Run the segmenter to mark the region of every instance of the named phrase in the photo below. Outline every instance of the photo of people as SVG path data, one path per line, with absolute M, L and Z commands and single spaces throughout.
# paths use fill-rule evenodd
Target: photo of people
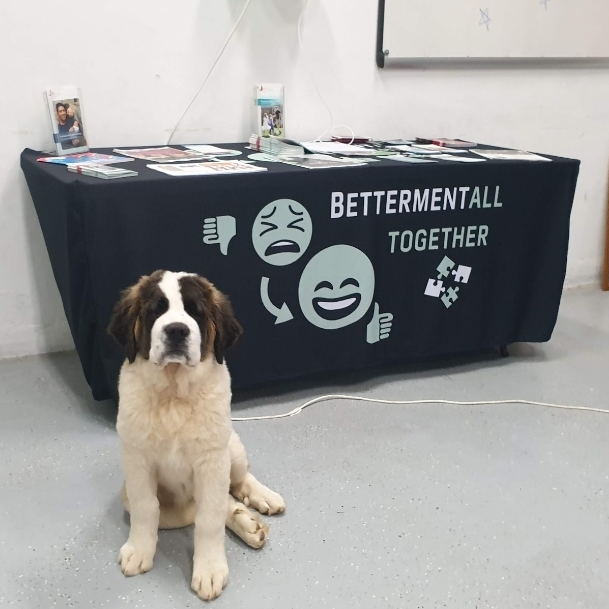
M 63 100 L 53 101 L 53 105 L 55 113 L 55 119 L 57 131 L 55 138 L 56 143 L 60 145 L 63 150 L 67 150 L 80 149 L 84 147 L 88 147 L 84 131 L 80 102 L 78 98 L 72 98 Z
M 267 137 L 271 136 L 282 137 L 284 134 L 283 119 L 283 108 L 279 105 L 267 107 L 262 108 L 261 119 L 262 136 Z

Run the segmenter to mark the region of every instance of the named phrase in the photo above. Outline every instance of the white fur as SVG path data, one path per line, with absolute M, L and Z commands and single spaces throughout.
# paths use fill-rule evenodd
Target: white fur
M 193 274 L 166 272 L 159 283 L 159 287 L 168 299 L 169 305 L 167 312 L 160 316 L 153 325 L 151 332 L 151 346 L 149 356 L 152 362 L 159 365 L 163 365 L 173 362 L 194 365 L 201 359 L 201 336 L 199 326 L 193 318 L 185 312 L 180 290 L 179 278 Z M 186 340 L 186 360 L 183 356 L 170 355 L 166 354 L 167 346 L 167 338 L 164 330 L 168 325 L 176 322 L 183 323 L 189 328 L 190 334 Z
M 138 356 L 133 364 L 123 363 L 118 387 L 120 398 L 117 428 L 120 437 L 126 492 L 123 500 L 132 517 L 129 538 L 120 551 L 119 561 L 124 575 L 135 575 L 152 569 L 159 525 L 169 528 L 195 523 L 192 587 L 201 598 L 209 600 L 218 596 L 228 581 L 228 569 L 225 551 L 225 524 L 252 547 L 262 547 L 269 529 L 247 506 L 268 514 L 284 512 L 285 506 L 282 497 L 260 484 L 249 471 L 245 449 L 232 427 L 230 415 L 230 377 L 226 366 L 217 362 L 211 352 L 204 360 L 188 366 L 172 363 L 162 367 Z M 174 275 L 160 284 L 170 300 L 169 319 L 184 321 L 175 291 L 177 280 Z M 169 506 L 160 504 L 161 489 L 174 500 Z

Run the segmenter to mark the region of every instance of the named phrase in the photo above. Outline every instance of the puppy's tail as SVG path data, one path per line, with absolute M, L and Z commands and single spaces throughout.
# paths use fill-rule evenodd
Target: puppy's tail
M 178 504 L 173 501 L 173 498 L 165 489 L 159 488 L 158 496 L 160 507 L 159 529 L 170 529 L 187 527 L 194 524 L 196 509 L 194 499 L 183 504 Z M 126 511 L 130 513 L 130 507 L 125 485 L 123 484 L 121 491 L 121 498 Z

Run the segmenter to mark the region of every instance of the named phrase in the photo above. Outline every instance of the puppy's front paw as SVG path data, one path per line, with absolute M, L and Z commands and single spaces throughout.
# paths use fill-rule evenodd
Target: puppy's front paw
M 119 560 L 123 574 L 126 576 L 132 576 L 144 573 L 150 570 L 153 566 L 154 550 L 147 550 L 139 547 L 128 540 L 122 547 L 119 554 Z
M 227 522 L 227 526 L 246 543 L 251 547 L 257 549 L 261 548 L 264 544 L 269 534 L 269 526 L 263 521 L 259 515 L 250 511 L 244 504 L 236 504 L 235 508 L 230 519 Z
M 261 485 L 262 488 L 248 496 L 247 498 L 251 506 L 253 507 L 262 514 L 273 515 L 282 513 L 285 511 L 286 507 L 284 500 L 279 494 Z
M 207 601 L 213 600 L 219 596 L 228 582 L 228 576 L 229 572 L 227 563 L 225 562 L 218 562 L 194 569 L 191 586 L 200 598 Z
M 251 507 L 263 514 L 271 515 L 283 513 L 286 508 L 283 498 L 277 493 L 271 490 L 259 482 L 249 473 L 244 482 L 238 487 L 233 489 L 232 494 L 239 500 L 243 502 L 246 506 Z

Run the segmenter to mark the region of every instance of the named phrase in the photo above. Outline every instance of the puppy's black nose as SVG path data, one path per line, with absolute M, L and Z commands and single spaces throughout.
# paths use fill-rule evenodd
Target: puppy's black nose
M 190 334 L 190 330 L 184 323 L 177 322 L 166 325 L 164 329 L 166 335 L 171 342 L 176 343 L 180 342 L 187 338 Z

